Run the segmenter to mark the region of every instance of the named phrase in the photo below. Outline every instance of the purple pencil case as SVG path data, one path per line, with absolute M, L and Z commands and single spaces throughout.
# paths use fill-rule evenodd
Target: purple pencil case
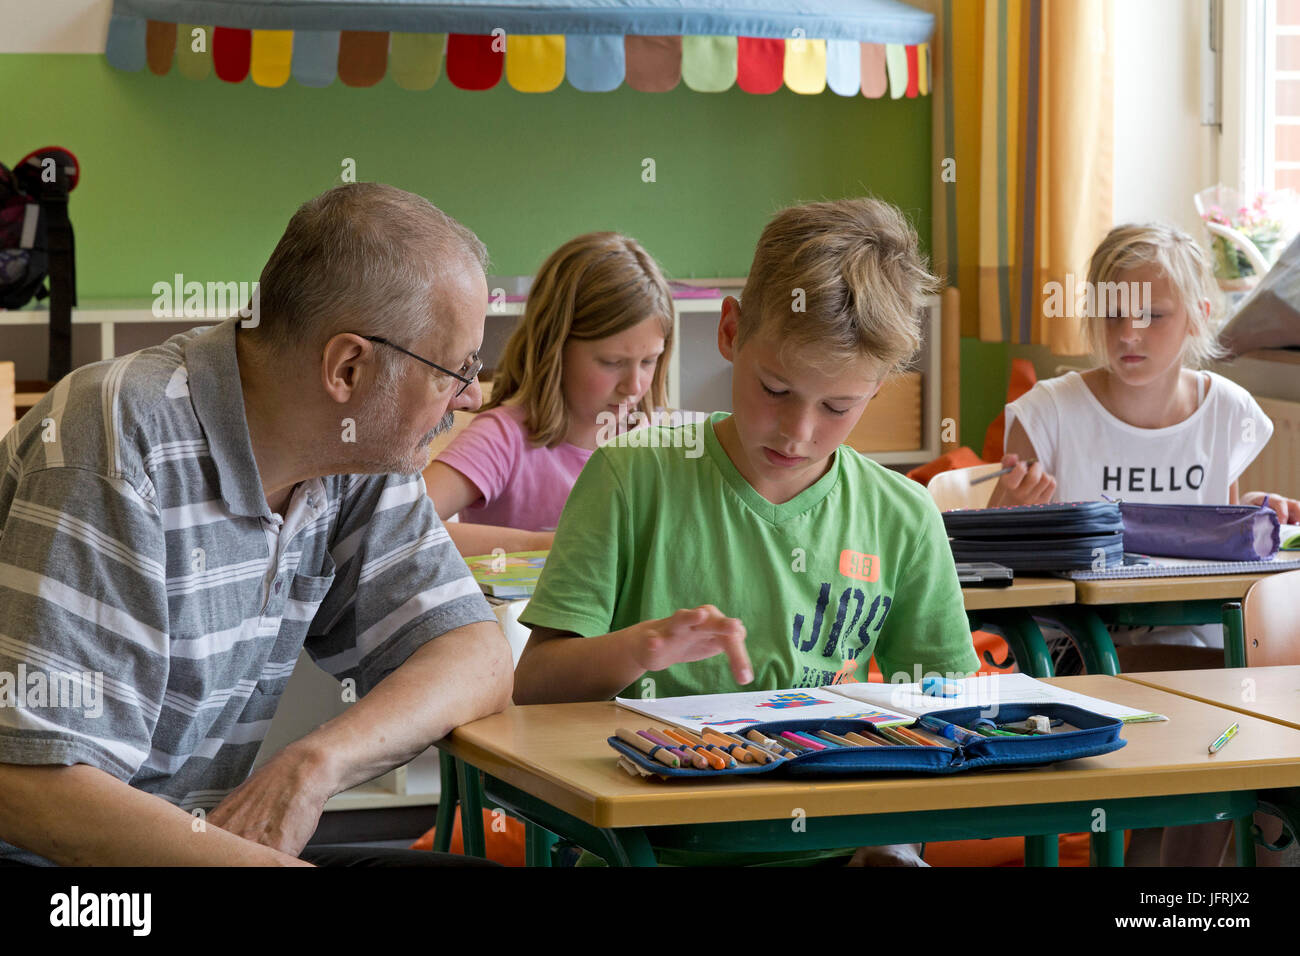
M 1181 558 L 1228 561 L 1254 561 L 1270 559 L 1278 552 L 1280 543 L 1279 519 L 1271 508 L 1243 505 L 1196 505 L 1136 503 L 1120 502 L 1125 552 Z

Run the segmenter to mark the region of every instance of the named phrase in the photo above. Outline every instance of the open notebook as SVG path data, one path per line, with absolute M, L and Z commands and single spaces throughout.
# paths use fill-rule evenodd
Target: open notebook
M 868 720 L 879 726 L 907 725 L 924 713 L 973 706 L 989 709 L 991 717 L 999 705 L 1017 703 L 1065 703 L 1127 722 L 1165 720 L 1164 716 L 1077 694 L 1018 673 L 983 675 L 954 681 L 961 689 L 959 697 L 937 697 L 920 694 L 919 684 L 852 683 L 816 688 L 675 697 L 659 699 L 616 698 L 616 704 L 660 721 L 698 731 L 706 726 L 731 731 L 764 722 L 801 717 Z
M 1068 578 L 1078 581 L 1184 576 L 1268 573 L 1300 569 L 1300 550 L 1280 550 L 1272 559 L 1257 561 L 1212 561 L 1140 555 L 1125 553 L 1124 564 L 1102 570 L 1077 570 L 1064 573 Z M 1283 525 L 1282 530 L 1282 542 L 1289 540 L 1288 535 L 1300 534 L 1300 527 Z

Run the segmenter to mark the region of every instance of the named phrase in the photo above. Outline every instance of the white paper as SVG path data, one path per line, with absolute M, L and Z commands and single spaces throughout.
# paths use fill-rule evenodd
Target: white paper
M 728 732 L 737 733 L 754 724 L 782 720 L 823 718 L 828 719 L 868 719 L 880 727 L 912 723 L 913 718 L 891 710 L 849 699 L 821 687 L 758 692 L 686 696 L 660 699 L 614 698 L 618 705 L 663 722 L 697 731 L 706 726 Z
M 962 689 L 957 697 L 939 697 L 921 694 L 919 684 L 847 683 L 828 688 L 834 693 L 883 709 L 916 716 L 935 711 L 977 706 L 994 712 L 999 705 L 1025 703 L 1055 703 L 1068 704 L 1127 722 L 1137 722 L 1168 719 L 1163 716 L 1079 694 L 1042 682 L 1022 673 L 983 675 L 952 681 Z

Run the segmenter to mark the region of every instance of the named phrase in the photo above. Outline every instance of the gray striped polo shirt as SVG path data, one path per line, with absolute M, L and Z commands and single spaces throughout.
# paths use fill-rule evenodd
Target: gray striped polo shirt
M 295 488 L 282 520 L 267 505 L 250 445 L 235 353 L 236 320 L 176 335 L 159 346 L 79 369 L 64 379 L 0 441 L 0 762 L 19 764 L 88 764 L 185 809 L 211 809 L 247 777 L 302 647 L 339 681 L 353 681 L 359 698 L 427 641 L 464 624 L 495 619 L 426 495 L 422 475 L 336 475 L 304 481 Z M 0 857 L 32 858 L 0 841 Z

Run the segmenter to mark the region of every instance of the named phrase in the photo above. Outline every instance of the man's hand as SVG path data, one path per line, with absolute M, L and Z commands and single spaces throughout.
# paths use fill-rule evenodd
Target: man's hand
M 997 507 L 1049 503 L 1056 491 L 1056 480 L 1043 469 L 1042 465 L 1036 462 L 1028 467 L 1016 454 L 1008 454 L 1002 458 L 1001 467 L 1013 469 L 999 479 L 988 502 L 988 507 Z
M 1300 524 L 1300 501 L 1280 495 L 1261 492 L 1248 492 L 1241 496 L 1240 503 L 1249 505 L 1270 507 L 1277 513 L 1280 522 L 1284 524 Z
M 753 679 L 752 665 L 745 648 L 746 631 L 740 620 L 726 616 L 713 605 L 705 605 L 696 608 L 679 610 L 670 617 L 643 623 L 637 661 L 644 671 L 660 670 L 677 663 L 699 661 L 724 652 L 728 656 L 733 676 L 740 685 L 749 684 Z
M 296 857 L 300 854 L 317 827 L 325 803 L 335 792 L 325 762 L 299 743 L 286 748 L 229 794 L 208 816 L 208 823 L 247 839 Z

